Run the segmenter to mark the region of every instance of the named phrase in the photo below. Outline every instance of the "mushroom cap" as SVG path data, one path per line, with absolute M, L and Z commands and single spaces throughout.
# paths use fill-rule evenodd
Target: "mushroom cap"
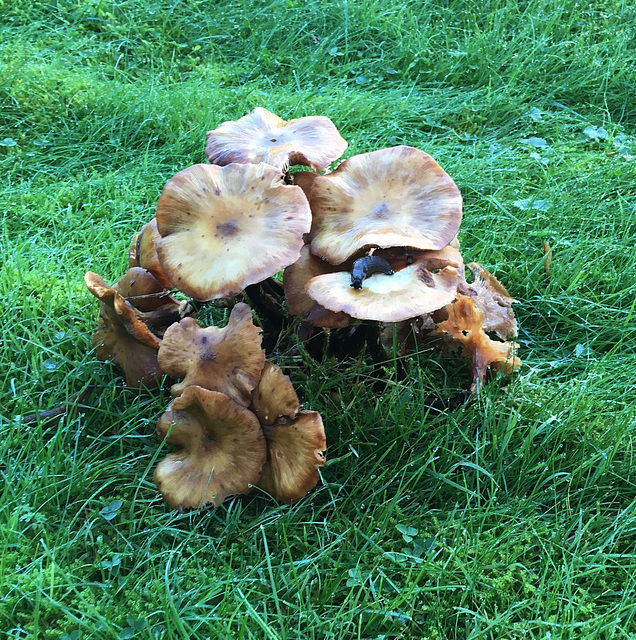
M 462 197 L 454 182 L 431 156 L 413 147 L 398 146 L 351 157 L 344 161 L 332 173 L 314 178 L 311 193 L 311 207 L 313 215 L 311 252 L 335 264 L 339 264 L 364 247 L 412 247 L 425 250 L 442 249 L 453 239 L 459 228 L 462 216 Z
M 503 340 L 508 340 L 517 335 L 519 329 L 511 306 L 515 301 L 498 279 L 480 264 L 475 262 L 466 265 L 474 278 L 471 284 L 462 283 L 465 293 L 473 298 L 477 307 L 484 313 L 483 330 L 487 332 L 492 331 Z
M 303 242 L 302 238 L 311 226 L 311 214 L 307 200 L 301 188 L 283 184 L 275 167 L 262 164 L 230 164 L 225 167 L 199 164 L 179 172 L 164 187 L 157 206 L 157 224 L 161 237 L 155 244 L 161 265 L 167 276 L 178 289 L 198 300 L 209 300 L 235 296 L 247 286 L 268 278 L 298 259 Z
M 463 270 L 464 262 L 460 252 L 450 244 L 439 250 L 421 250 L 404 247 L 396 247 L 385 249 L 379 249 L 374 251 L 372 255 L 383 258 L 389 262 L 394 271 L 398 271 L 415 262 L 423 264 L 425 268 L 431 271 L 451 267 Z
M 322 116 L 312 116 L 291 120 L 287 122 L 264 108 L 257 107 L 253 111 L 236 121 L 225 122 L 207 134 L 206 155 L 210 163 L 224 166 L 231 163 L 255 163 L 264 162 L 280 169 L 289 165 L 305 165 L 319 171 L 325 168 L 344 153 L 348 145 L 329 118 Z
M 266 361 L 258 386 L 254 389 L 251 408 L 257 416 L 262 426 L 272 426 L 279 418 L 284 417 L 290 419 L 294 419 L 300 410 L 300 402 L 289 377 L 284 375 L 280 367 Z
M 155 278 L 159 281 L 164 288 L 171 289 L 173 286 L 170 280 L 164 272 L 161 266 L 154 242 L 161 237 L 158 231 L 156 216 L 143 226 L 139 233 L 134 236 L 133 243 L 129 251 L 129 263 L 130 267 L 141 267 L 152 273 Z
M 186 318 L 170 326 L 165 333 L 159 352 L 158 360 L 163 370 L 174 378 L 182 377 L 183 381 L 171 387 L 172 396 L 180 396 L 188 386 L 195 385 L 223 393 L 245 408 L 250 404 L 252 391 L 258 383 L 265 363 L 265 355 L 261 347 L 261 330 L 252 323 L 251 309 L 247 304 L 239 303 L 232 310 L 227 326 L 223 328 L 213 326 L 202 329 L 193 318 Z
M 154 474 L 155 483 L 167 502 L 174 508 L 194 508 L 210 503 L 217 507 L 230 495 L 248 493 L 260 478 L 262 467 L 266 459 L 266 446 L 265 439 L 257 418 L 252 412 L 238 405 L 224 394 L 204 389 L 198 386 L 190 386 L 169 407 L 157 422 L 157 435 L 168 444 L 178 447 L 177 451 L 170 454 L 157 465 Z
M 98 274 L 87 272 L 85 276 L 85 283 L 90 292 L 100 300 L 100 306 L 97 330 L 92 340 L 96 356 L 103 361 L 110 360 L 124 371 L 127 385 L 134 388 L 145 386 L 149 388 L 156 387 L 163 374 L 157 360 L 157 354 L 160 342 L 156 335 L 150 331 L 144 322 L 138 317 L 139 313 L 114 287 L 110 287 Z
M 384 322 L 398 322 L 429 313 L 450 303 L 456 296 L 457 286 L 459 277 L 456 269 L 447 267 L 438 273 L 432 273 L 419 261 L 396 272 L 392 275 L 376 274 L 366 278 L 361 289 L 351 288 L 351 275 L 347 271 L 317 276 L 310 280 L 306 288 L 309 295 L 321 305 L 334 312 L 344 312 L 355 318 L 373 320 Z
M 319 478 L 318 468 L 325 464 L 324 452 L 326 448 L 326 441 L 322 419 L 318 412 L 301 411 L 292 422 L 282 420 L 271 426 L 264 426 L 265 437 L 267 441 L 267 457 L 258 486 L 279 501 L 290 503 L 300 499 L 315 486 Z
M 521 360 L 514 354 L 519 344 L 508 342 L 501 342 L 493 340 L 483 331 L 483 324 L 485 315 L 472 298 L 465 295 L 459 295 L 456 301 L 447 307 L 448 319 L 438 323 L 436 334 L 451 337 L 462 345 L 464 353 L 472 359 L 473 384 L 471 390 L 476 391 L 477 381 L 484 382 L 489 367 L 509 374 L 521 365 Z

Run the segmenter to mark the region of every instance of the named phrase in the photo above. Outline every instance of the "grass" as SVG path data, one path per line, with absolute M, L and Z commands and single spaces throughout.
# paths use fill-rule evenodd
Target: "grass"
M 634 372 L 636 368 L 635 274 L 636 262 L 635 11 L 630 3 L 608 0 L 587 4 L 569 0 L 376 2 L 181 2 L 0 0 L 0 239 L 2 304 L 0 458 L 0 632 L 9 639 L 160 638 L 379 639 L 630 638 L 636 636 L 636 513 Z M 163 505 L 151 478 L 162 451 L 153 430 L 168 401 L 167 393 L 149 398 L 126 389 L 119 374 L 96 360 L 90 349 L 97 304 L 83 286 L 82 273 L 93 269 L 112 282 L 123 272 L 130 238 L 151 216 L 163 184 L 177 171 L 203 159 L 204 133 L 224 120 L 237 118 L 259 104 L 286 118 L 319 113 L 331 117 L 350 144 L 347 155 L 406 143 L 430 152 L 455 179 L 465 198 L 462 252 L 495 272 L 516 298 L 523 368 L 507 386 L 498 381 L 480 390 L 476 402 L 448 413 L 426 407 L 425 397 L 466 384 L 465 364 L 424 351 L 415 359 L 407 383 L 390 382 L 382 397 L 371 392 L 369 367 L 280 358 L 308 408 L 321 411 L 326 425 L 329 460 L 317 489 L 291 508 L 255 495 L 231 500 L 215 511 L 179 515 Z M 21 416 L 61 404 L 89 383 L 96 387 L 88 402 L 57 425 L 24 424 Z M 544 278 L 544 239 L 553 249 L 550 280 Z

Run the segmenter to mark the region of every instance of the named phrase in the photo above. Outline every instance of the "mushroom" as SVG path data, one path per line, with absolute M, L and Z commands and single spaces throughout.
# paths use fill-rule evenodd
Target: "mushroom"
M 157 465 L 154 474 L 155 483 L 169 505 L 177 509 L 200 507 L 210 503 L 217 507 L 230 495 L 249 493 L 258 481 L 266 458 L 266 448 L 265 439 L 257 418 L 252 412 L 234 402 L 222 393 L 211 391 L 195 385 L 185 389 L 181 396 L 174 400 L 157 423 L 157 435 L 168 444 L 176 446 L 178 451 L 170 454 Z
M 150 330 L 139 316 L 141 315 L 114 287 L 110 287 L 98 274 L 87 272 L 85 276 L 85 283 L 90 292 L 100 301 L 99 309 L 98 326 L 92 341 L 96 356 L 103 361 L 111 361 L 124 371 L 126 382 L 130 387 L 137 388 L 145 387 L 152 388 L 157 386 L 163 373 L 157 361 L 157 354 L 160 342 L 159 338 Z
M 279 501 L 289 503 L 299 500 L 315 486 L 320 477 L 318 469 L 325 464 L 324 452 L 326 448 L 326 442 L 323 424 L 319 412 L 301 411 L 294 420 L 279 419 L 274 425 L 263 427 L 267 444 L 267 461 L 263 467 L 261 478 L 256 485 Z
M 284 375 L 280 367 L 266 361 L 258 386 L 254 390 L 251 408 L 257 416 L 262 426 L 272 426 L 281 416 L 290 419 L 294 419 L 300 410 L 300 405 L 298 397 L 288 376 Z
M 343 154 L 348 145 L 329 118 L 322 116 L 310 116 L 292 120 L 287 122 L 264 108 L 259 107 L 236 121 L 225 122 L 207 134 L 206 155 L 210 163 L 224 166 L 233 163 L 255 163 L 264 162 L 281 170 L 285 167 L 293 165 L 305 165 L 317 171 L 324 169 Z
M 351 287 L 351 276 L 347 271 L 316 276 L 310 280 L 306 286 L 306 290 L 310 297 L 327 309 L 336 312 L 343 312 L 355 318 L 374 320 L 385 322 L 398 322 L 426 314 L 443 307 L 455 299 L 459 277 L 456 269 L 448 266 L 438 273 L 433 273 L 427 269 L 422 261 L 418 261 L 390 275 L 375 274 L 365 279 L 363 288 L 357 289 Z
M 507 374 L 520 367 L 522 361 L 514 354 L 519 345 L 509 342 L 501 342 L 493 340 L 484 332 L 483 325 L 485 315 L 472 298 L 464 295 L 459 295 L 456 301 L 447 307 L 448 319 L 438 323 L 437 328 L 433 333 L 458 341 L 462 346 L 464 352 L 472 361 L 472 368 L 473 382 L 470 390 L 475 393 L 478 383 L 483 384 L 489 367 Z
M 157 228 L 157 221 L 155 217 L 143 226 L 139 233 L 134 236 L 133 243 L 129 251 L 129 267 L 141 267 L 152 273 L 155 277 L 162 285 L 165 289 L 172 289 L 173 285 L 162 269 L 155 246 L 155 241 L 161 238 Z
M 336 267 L 312 255 L 309 249 L 309 245 L 304 245 L 299 259 L 285 269 L 283 279 L 285 298 L 288 303 L 290 314 L 306 318 L 311 324 L 325 328 L 333 328 L 349 326 L 351 317 L 343 313 L 335 313 L 326 309 L 309 296 L 306 290 L 307 283 L 315 276 L 336 272 L 343 267 Z
M 251 309 L 247 304 L 239 303 L 233 308 L 226 328 L 213 327 L 201 328 L 193 318 L 186 318 L 168 328 L 163 338 L 158 357 L 159 363 L 166 373 L 175 378 L 183 378 L 182 382 L 172 385 L 171 392 L 173 396 L 180 396 L 191 384 L 223 393 L 240 405 L 246 407 L 250 404 L 252 391 L 258 383 L 265 363 L 265 355 L 261 347 L 261 330 L 252 323 Z
M 413 147 L 398 146 L 352 157 L 344 161 L 330 174 L 315 177 L 311 190 L 310 201 L 313 217 L 311 235 L 311 252 L 333 264 L 341 264 L 356 252 L 366 247 L 411 247 L 424 250 L 438 250 L 446 246 L 456 235 L 462 218 L 462 197 L 456 185 L 431 156 Z
M 465 282 L 461 283 L 460 288 L 461 292 L 473 298 L 476 306 L 484 313 L 483 329 L 486 333 L 492 331 L 503 340 L 508 340 L 517 335 L 518 329 L 512 306 L 515 301 L 495 276 L 477 262 L 471 262 L 467 266 L 473 277 L 473 281 L 470 285 Z
M 279 172 L 270 165 L 230 164 L 223 167 L 198 164 L 178 173 L 165 186 L 157 205 L 157 224 L 161 237 L 155 243 L 163 270 L 176 287 L 193 298 L 204 301 L 235 296 L 249 285 L 265 280 L 298 259 L 303 242 L 302 237 L 310 228 L 311 214 L 307 200 L 301 188 L 283 184 Z

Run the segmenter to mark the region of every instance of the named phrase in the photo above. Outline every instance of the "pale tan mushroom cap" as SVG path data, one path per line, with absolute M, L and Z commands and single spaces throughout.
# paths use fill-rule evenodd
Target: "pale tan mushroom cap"
M 182 377 L 183 381 L 171 387 L 172 396 L 179 396 L 189 385 L 196 385 L 226 394 L 236 402 L 246 408 L 250 403 L 252 391 L 258 383 L 265 363 L 265 355 L 261 347 L 261 329 L 253 325 L 250 307 L 242 302 L 233 308 L 226 328 L 213 327 L 201 328 L 195 320 L 186 318 L 168 328 L 163 338 L 159 354 L 159 363 L 165 372 L 175 378 Z
M 253 393 L 251 408 L 257 416 L 261 424 L 270 426 L 282 417 L 294 419 L 300 410 L 300 405 L 298 397 L 288 376 L 284 375 L 280 367 L 267 361 L 264 366 L 261 378 Z
M 384 322 L 398 322 L 432 312 L 452 302 L 456 295 L 458 280 L 458 274 L 456 268 L 448 267 L 438 273 L 431 273 L 421 263 L 417 262 L 391 275 L 375 274 L 365 279 L 361 289 L 351 288 L 351 275 L 346 271 L 314 277 L 307 285 L 307 293 L 321 305 L 334 312 L 342 311 L 355 318 L 373 320 Z
M 311 192 L 311 207 L 313 215 L 311 253 L 339 265 L 363 247 L 412 247 L 425 250 L 442 249 L 454 238 L 459 228 L 462 216 L 462 199 L 459 190 L 453 181 L 430 155 L 413 147 L 399 146 L 352 157 L 344 161 L 331 174 L 315 177 Z
M 278 500 L 289 503 L 300 499 L 315 486 L 319 478 L 318 468 L 325 464 L 324 452 L 326 448 L 326 442 L 323 424 L 319 412 L 299 412 L 297 417 L 292 423 L 284 422 L 264 427 L 268 450 L 267 461 L 263 468 L 262 475 L 257 485 Z
M 156 241 L 156 247 L 163 270 L 174 285 L 189 296 L 199 300 L 210 300 L 238 295 L 247 286 L 268 278 L 298 259 L 303 242 L 303 235 L 311 226 L 311 214 L 307 200 L 301 188 L 282 184 L 277 169 L 265 164 L 231 164 L 223 167 L 199 164 L 178 173 L 165 186 L 157 205 L 157 225 L 162 238 Z
M 167 502 L 174 508 L 195 508 L 210 503 L 217 507 L 229 496 L 249 492 L 258 481 L 266 458 L 266 446 L 265 439 L 257 418 L 252 412 L 238 405 L 225 395 L 196 386 L 190 386 L 173 403 L 157 422 L 157 435 L 169 444 L 178 447 L 177 451 L 169 455 L 159 463 L 154 472 L 155 483 Z
M 288 165 L 305 165 L 319 171 L 325 168 L 333 161 L 341 157 L 348 145 L 329 118 L 322 116 L 310 116 L 292 120 L 287 122 L 264 108 L 259 107 L 236 121 L 225 122 L 207 134 L 206 155 L 211 163 L 223 166 L 232 163 L 255 163 L 263 162 L 281 169 Z

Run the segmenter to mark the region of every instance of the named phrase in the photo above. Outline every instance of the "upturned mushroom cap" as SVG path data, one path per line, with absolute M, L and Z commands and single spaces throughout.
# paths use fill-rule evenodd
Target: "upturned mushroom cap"
M 323 424 L 319 413 L 303 411 L 292 421 L 281 421 L 271 426 L 263 426 L 267 443 L 267 461 L 263 468 L 261 477 L 257 484 L 262 489 L 279 501 L 290 503 L 300 499 L 315 486 L 319 478 L 318 468 L 325 464 L 324 452 L 326 448 L 326 442 Z
M 475 391 L 478 381 L 483 384 L 489 367 L 507 374 L 520 367 L 522 361 L 514 354 L 519 344 L 508 342 L 500 342 L 490 339 L 483 329 L 484 313 L 481 309 L 477 307 L 473 299 L 464 295 L 459 295 L 454 303 L 447 307 L 448 319 L 438 323 L 438 328 L 434 333 L 454 339 L 461 344 L 464 352 L 472 361 L 473 384 L 470 391 Z
M 162 237 L 155 244 L 163 270 L 177 288 L 197 300 L 209 300 L 235 296 L 248 286 L 268 278 L 298 259 L 304 236 L 311 226 L 311 214 L 307 200 L 301 188 L 283 184 L 276 168 L 262 164 L 231 164 L 223 167 L 199 164 L 178 173 L 165 186 L 157 205 L 157 226 Z
M 146 387 L 151 388 L 156 387 L 163 373 L 157 361 L 157 354 L 160 342 L 157 336 L 150 331 L 132 305 L 124 299 L 120 293 L 106 283 L 98 274 L 87 272 L 85 276 L 85 283 L 90 292 L 100 300 L 98 327 L 93 337 L 92 343 L 95 348 L 95 355 L 102 361 L 110 360 L 124 371 L 127 385 L 134 388 Z
M 285 298 L 288 303 L 290 314 L 305 317 L 311 324 L 325 328 L 335 328 L 348 326 L 352 319 L 345 313 L 335 313 L 324 308 L 309 296 L 306 290 L 307 283 L 314 277 L 328 273 L 333 273 L 344 268 L 340 266 L 334 266 L 310 253 L 309 245 L 304 245 L 299 259 L 285 270 L 283 279 Z
M 484 313 L 483 330 L 487 332 L 492 331 L 503 340 L 508 340 L 517 335 L 519 329 L 511 306 L 515 301 L 498 279 L 480 264 L 474 262 L 466 265 L 474 278 L 472 284 L 462 283 L 461 288 L 463 293 L 473 298 L 477 307 Z
M 266 362 L 258 386 L 254 389 L 251 408 L 259 419 L 261 425 L 272 426 L 281 416 L 293 420 L 300 410 L 300 402 L 289 377 L 283 374 L 281 368 L 274 364 Z
M 416 262 L 423 264 L 425 268 L 431 271 L 445 268 L 450 266 L 463 270 L 464 264 L 463 258 L 458 250 L 450 244 L 439 250 L 419 250 L 406 247 L 396 247 L 385 249 L 379 249 L 374 251 L 372 255 L 383 258 L 390 263 L 394 271 L 398 271 Z
M 348 145 L 329 118 L 322 116 L 310 116 L 292 120 L 287 122 L 264 108 L 259 107 L 236 121 L 225 122 L 207 134 L 206 156 L 211 163 L 223 166 L 232 163 L 256 163 L 263 162 L 281 169 L 288 165 L 305 165 L 319 171 L 325 168 L 344 153 Z
M 462 199 L 459 190 L 453 181 L 430 155 L 413 147 L 398 146 L 352 157 L 344 161 L 332 173 L 314 178 L 311 193 L 311 207 L 313 215 L 311 252 L 335 264 L 339 264 L 364 247 L 412 247 L 425 250 L 442 249 L 456 236 L 462 217 Z
M 250 306 L 239 302 L 232 311 L 226 328 L 213 327 L 201 328 L 195 320 L 186 318 L 168 328 L 163 338 L 158 358 L 162 369 L 173 378 L 183 378 L 182 382 L 171 386 L 172 396 L 180 396 L 188 386 L 195 385 L 223 393 L 245 408 L 250 404 L 252 392 L 259 380 L 265 363 L 265 355 L 261 347 L 261 329 L 253 325 Z
M 159 463 L 154 472 L 155 483 L 167 502 L 174 508 L 195 508 L 210 503 L 217 507 L 230 495 L 248 493 L 257 482 L 266 458 L 266 446 L 265 439 L 257 418 L 252 412 L 238 405 L 225 395 L 196 386 L 190 386 L 173 402 L 157 423 L 157 435 L 168 444 L 177 446 L 177 451 L 169 455 Z
M 135 235 L 133 242 L 129 250 L 129 267 L 141 267 L 152 273 L 155 278 L 159 281 L 164 288 L 171 289 L 173 285 L 162 269 L 155 246 L 155 241 L 161 238 L 158 231 L 156 218 L 152 218 L 149 222 L 144 225 L 138 234 Z
M 365 279 L 363 287 L 359 289 L 351 288 L 351 273 L 341 272 L 317 276 L 310 280 L 306 288 L 308 294 L 321 305 L 334 312 L 344 312 L 355 318 L 373 320 L 384 322 L 397 322 L 429 313 L 450 303 L 456 296 L 458 277 L 457 270 L 449 266 L 438 273 L 431 273 L 423 264 L 418 261 L 392 275 L 376 274 Z

